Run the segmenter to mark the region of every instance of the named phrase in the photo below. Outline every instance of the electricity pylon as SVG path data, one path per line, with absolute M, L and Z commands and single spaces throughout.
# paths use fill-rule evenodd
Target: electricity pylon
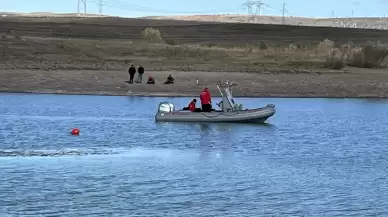
M 82 16 L 82 15 L 86 16 L 87 14 L 87 0 L 78 0 L 78 11 L 77 9 L 78 16 Z
M 249 20 L 249 16 L 251 16 L 252 17 L 254 22 L 256 21 L 256 16 L 258 15 L 260 16 L 261 9 L 262 7 L 266 7 L 268 6 L 261 1 L 248 1 L 244 3 L 243 6 L 247 8 L 248 12 L 248 22 Z
M 103 0 L 100 0 L 99 3 L 99 14 L 101 15 L 103 11 L 102 12 L 103 6 Z

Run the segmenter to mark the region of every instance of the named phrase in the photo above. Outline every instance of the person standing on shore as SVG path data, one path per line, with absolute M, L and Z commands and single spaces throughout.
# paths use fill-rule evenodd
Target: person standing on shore
M 131 65 L 128 71 L 130 76 L 129 83 L 132 84 L 133 84 L 133 80 L 136 73 L 136 67 L 135 69 L 134 65 Z
M 138 68 L 137 73 L 138 71 L 138 79 L 137 83 L 142 83 L 142 80 L 144 72 L 144 68 L 141 64 Z

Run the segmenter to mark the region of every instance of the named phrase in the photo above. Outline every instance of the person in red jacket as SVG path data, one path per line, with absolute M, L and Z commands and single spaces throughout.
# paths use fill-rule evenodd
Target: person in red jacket
M 151 76 L 149 76 L 147 83 L 148 84 L 155 84 L 155 79 Z
M 206 88 L 201 92 L 200 97 L 202 107 L 202 111 L 205 112 L 211 112 L 211 107 L 212 109 L 211 102 L 211 96 L 209 91 L 208 88 Z
M 195 112 L 196 110 L 196 104 L 197 100 L 195 99 L 193 99 L 190 103 L 188 107 L 188 108 L 191 112 Z
M 195 99 L 194 99 L 191 101 L 190 102 L 188 106 L 183 108 L 183 110 L 188 110 L 192 112 L 200 112 L 201 110 L 201 108 L 196 108 L 196 104 L 197 100 Z

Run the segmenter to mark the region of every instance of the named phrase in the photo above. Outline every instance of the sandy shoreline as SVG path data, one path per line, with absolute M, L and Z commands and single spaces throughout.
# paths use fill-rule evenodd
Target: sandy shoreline
M 208 86 L 214 96 L 220 96 L 214 84 L 219 81 L 226 82 L 234 82 L 238 84 L 234 89 L 234 96 L 239 97 L 249 97 L 314 98 L 388 98 L 388 74 L 383 70 L 373 70 L 373 72 L 358 71 L 358 69 L 353 69 L 347 73 L 339 72 L 328 72 L 305 74 L 277 74 L 214 72 L 168 72 L 156 71 L 146 72 L 146 76 L 151 75 L 155 77 L 157 84 L 153 85 L 141 84 L 127 84 L 128 74 L 124 71 L 58 71 L 0 70 L 0 92 L 9 93 L 35 93 L 58 94 L 97 95 L 128 96 L 173 97 L 197 97 L 204 87 Z M 171 85 L 161 84 L 168 75 L 172 74 L 178 83 Z M 197 78 L 200 85 L 195 84 Z
M 62 91 L 49 91 L 45 90 L 39 91 L 13 91 L 1 90 L 0 94 L 42 94 L 64 95 L 95 96 L 118 96 L 139 97 L 143 97 L 162 98 L 169 97 L 180 98 L 184 98 L 199 97 L 199 94 L 190 94 L 168 93 L 157 92 L 151 93 L 147 93 L 145 92 L 141 93 L 123 94 L 108 92 L 84 92 Z M 246 95 L 242 96 L 233 94 L 235 98 L 297 98 L 311 98 L 344 99 L 388 99 L 388 96 L 367 95 L 349 96 L 338 96 L 326 95 L 328 96 L 320 95 L 297 95 L 299 96 L 290 95 L 284 94 L 286 95 Z M 218 96 L 218 94 L 213 94 L 214 96 Z

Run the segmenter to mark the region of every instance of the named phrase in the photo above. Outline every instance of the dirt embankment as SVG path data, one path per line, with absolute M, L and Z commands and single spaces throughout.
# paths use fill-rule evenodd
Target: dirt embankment
M 357 70 L 351 74 L 343 74 L 333 73 L 321 74 L 317 73 L 295 74 L 266 74 L 236 73 L 215 72 L 211 73 L 205 72 L 172 72 L 146 71 L 146 77 L 150 75 L 156 78 L 156 85 L 140 84 L 129 84 L 125 82 L 128 78 L 128 74 L 124 71 L 82 71 L 78 70 L 74 71 L 53 71 L 5 70 L 0 73 L 0 91 L 5 92 L 61 93 L 74 94 L 130 95 L 156 96 L 197 96 L 204 87 L 208 86 L 214 95 L 219 94 L 214 85 L 218 81 L 227 82 L 225 81 L 234 82 L 238 84 L 234 89 L 234 96 L 259 97 L 381 97 L 388 98 L 388 74 L 384 72 L 370 72 L 369 76 L 365 76 L 364 72 Z M 162 83 L 170 73 L 176 80 L 176 84 L 168 85 Z M 195 84 L 197 79 L 199 80 L 199 85 Z

